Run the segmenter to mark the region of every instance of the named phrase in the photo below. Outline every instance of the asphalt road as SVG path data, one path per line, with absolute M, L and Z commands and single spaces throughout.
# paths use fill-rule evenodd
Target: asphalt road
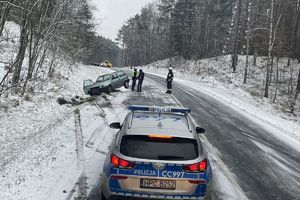
M 225 104 L 206 95 L 198 91 L 194 91 L 188 87 L 183 85 L 174 84 L 173 94 L 183 105 L 192 109 L 192 115 L 197 123 L 207 130 L 207 140 L 219 151 L 219 156 L 236 179 L 247 198 L 253 200 L 300 200 L 300 157 L 298 152 L 273 136 L 270 132 L 257 124 L 251 121 Z M 146 104 L 145 102 L 151 104 L 161 102 L 155 105 L 165 104 L 160 98 L 152 95 L 152 99 L 148 97 L 133 95 L 126 103 Z M 153 85 L 161 87 L 165 85 L 164 79 L 158 77 L 147 75 L 151 78 Z M 99 196 L 93 192 L 89 199 L 99 199 Z M 148 90 L 148 94 L 152 94 L 151 89 L 148 85 L 144 90 Z

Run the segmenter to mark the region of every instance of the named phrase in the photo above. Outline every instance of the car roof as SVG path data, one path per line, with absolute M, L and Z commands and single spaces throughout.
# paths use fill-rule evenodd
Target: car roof
M 148 135 L 155 134 L 167 136 L 186 138 L 194 139 L 194 135 L 191 131 L 190 125 L 186 114 L 174 113 L 170 113 L 148 112 L 144 112 L 136 111 L 131 113 L 132 115 L 129 127 L 127 131 L 126 135 Z

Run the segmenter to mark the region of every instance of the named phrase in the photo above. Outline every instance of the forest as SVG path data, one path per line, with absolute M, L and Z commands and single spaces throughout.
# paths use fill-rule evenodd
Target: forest
M 119 61 L 120 49 L 115 42 L 98 35 L 94 29 L 98 22 L 93 17 L 92 8 L 88 0 L 8 0 L 6 1 L 0 1 L 0 50 L 2 54 L 7 53 L 8 49 L 3 42 L 17 43 L 15 51 L 7 58 L 2 58 L 1 63 L 5 65 L 5 73 L 4 77 L 0 79 L 0 95 L 9 89 L 14 88 L 16 93 L 23 93 L 30 89 L 27 82 L 34 81 L 45 81 L 46 78 L 51 78 L 57 67 L 61 67 L 57 64 L 59 60 L 64 58 L 71 61 L 70 68 L 77 62 L 81 62 L 87 64 L 95 62 L 99 63 L 106 59 L 110 60 L 117 65 Z M 17 24 L 20 28 L 20 33 L 18 38 L 13 38 L 10 34 L 5 31 L 5 27 L 9 21 Z M 41 78 L 41 72 L 45 75 Z
M 266 61 L 264 66 L 266 74 L 265 76 L 264 97 L 269 97 L 269 89 L 270 85 L 276 82 L 276 76 L 273 80 L 272 77 L 276 73 L 274 63 L 278 63 L 281 58 L 287 58 L 286 68 L 288 69 L 291 64 L 291 60 L 298 60 L 300 63 L 300 41 L 299 37 L 300 5 L 300 0 L 188 0 L 159 0 L 143 8 L 140 13 L 129 19 L 122 27 L 119 31 L 118 40 L 122 47 L 122 65 L 125 66 L 145 64 L 172 57 L 181 57 L 185 59 L 201 59 L 225 55 L 231 55 L 231 70 L 234 74 L 237 70 L 237 65 L 240 55 L 246 56 L 246 65 L 244 69 L 244 84 L 247 83 L 250 61 L 248 56 L 253 56 L 253 65 L 256 65 L 257 57 L 263 57 Z M 293 103 L 298 99 L 300 88 L 300 74 L 298 71 L 298 79 L 291 81 L 289 92 L 293 97 Z

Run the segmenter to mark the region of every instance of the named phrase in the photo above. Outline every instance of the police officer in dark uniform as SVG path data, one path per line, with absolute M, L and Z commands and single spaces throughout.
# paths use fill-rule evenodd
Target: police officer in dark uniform
M 137 77 L 138 81 L 137 92 L 141 92 L 142 90 L 142 85 L 144 78 L 144 71 L 143 73 L 142 69 L 139 70 L 138 79 Z
M 132 90 L 133 92 L 136 85 L 136 81 L 138 76 L 138 72 L 136 68 L 134 68 L 134 71 L 132 73 Z
M 171 94 L 172 92 L 172 83 L 174 76 L 173 72 L 171 67 L 170 66 L 166 81 L 167 83 L 167 92 L 165 93 Z

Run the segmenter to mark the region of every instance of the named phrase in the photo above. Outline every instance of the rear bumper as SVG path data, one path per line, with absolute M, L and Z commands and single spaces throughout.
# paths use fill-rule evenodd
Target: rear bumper
M 189 199 L 202 200 L 206 200 L 206 196 L 200 196 L 182 195 L 157 195 L 151 194 L 133 193 L 125 193 L 121 194 L 112 194 L 109 198 L 109 200 L 132 200 L 130 199 L 134 200 L 149 199 L 147 200 L 160 199 L 171 200 L 178 199 L 182 200 Z
M 114 187 L 110 187 L 108 176 L 104 175 L 102 181 L 102 190 L 105 197 L 110 200 L 118 199 L 122 200 L 123 199 L 128 200 L 133 199 L 167 199 L 165 200 L 182 199 L 180 200 L 189 199 L 206 200 L 210 199 L 210 194 L 212 187 L 212 181 L 209 182 L 206 186 L 206 192 L 201 194 L 192 194 L 194 195 L 188 194 L 172 194 L 172 191 L 170 191 L 170 194 L 166 194 L 151 192 L 144 192 L 130 191 L 119 188 Z

